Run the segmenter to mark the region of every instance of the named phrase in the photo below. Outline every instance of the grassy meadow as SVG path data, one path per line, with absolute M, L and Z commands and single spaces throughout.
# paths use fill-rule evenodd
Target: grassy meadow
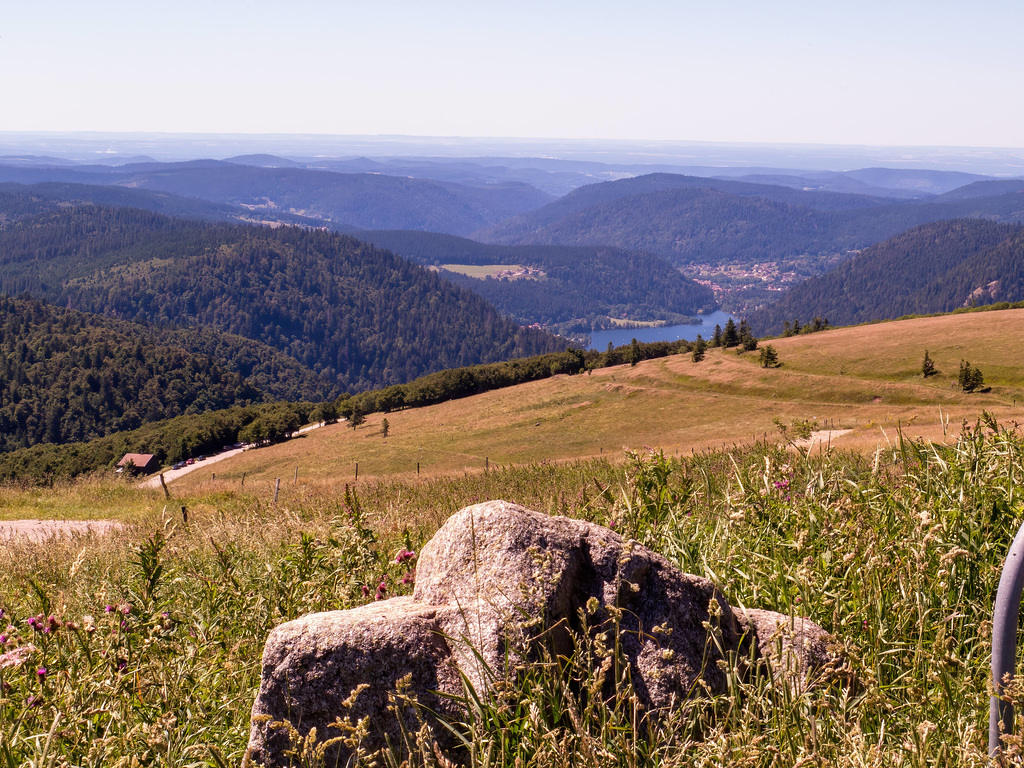
M 732 603 L 807 616 L 831 631 L 846 661 L 805 691 L 736 671 L 727 695 L 689 700 L 667 721 L 644 722 L 624 677 L 613 700 L 591 697 L 593 641 L 581 636 L 576 655 L 523 671 L 488 700 L 467 699 L 466 717 L 452 724 L 468 745 L 462 754 L 436 755 L 426 730 L 394 753 L 360 756 L 361 765 L 447 766 L 449 759 L 478 766 L 986 766 L 991 611 L 1002 559 L 1024 516 L 1024 438 L 1015 423 L 1023 371 L 1005 345 L 1020 336 L 1021 311 L 908 321 L 774 340 L 783 367 L 761 370 L 754 355 L 713 350 L 701 364 L 683 355 L 536 383 L 413 411 L 389 413 L 390 437 L 380 436 L 381 413 L 355 431 L 339 424 L 196 471 L 171 485 L 171 497 L 117 480 L 93 479 L 51 489 L 0 487 L 0 517 L 115 518 L 127 523 L 122 530 L 49 542 L 6 541 L 0 552 L 0 766 L 237 766 L 243 758 L 265 637 L 276 624 L 311 611 L 345 608 L 412 590 L 415 561 L 396 562 L 400 550 L 418 550 L 450 513 L 474 502 L 502 497 L 538 510 L 609 524 L 720 586 Z M 853 432 L 808 450 L 792 446 L 796 423 L 826 422 Z M 961 357 L 980 367 L 992 391 L 967 396 L 951 387 Z M 924 382 L 918 371 L 926 347 L 942 374 Z M 294 766 L 317 766 L 317 752 L 295 745 Z
M 213 475 L 230 487 L 258 482 L 264 489 L 278 478 L 312 483 L 341 484 L 354 481 L 357 462 L 360 477 L 416 476 L 418 463 L 420 477 L 482 470 L 489 465 L 516 465 L 584 457 L 621 457 L 624 451 L 655 447 L 672 456 L 762 441 L 789 440 L 778 428 L 800 423 L 847 432 L 833 439 L 833 446 L 867 452 L 893 444 L 898 429 L 908 436 L 942 440 L 985 410 L 1001 421 L 1024 420 L 1024 358 L 1015 347 L 1024 336 L 1024 309 L 926 318 L 840 329 L 771 341 L 778 352 L 781 368 L 759 368 L 757 352 L 737 355 L 735 350 L 711 349 L 699 364 L 684 354 L 570 376 L 564 375 L 420 409 L 371 414 L 356 431 L 338 423 L 308 433 L 295 440 L 256 451 L 196 471 L 177 482 L 192 489 L 210 481 Z M 962 358 L 982 369 L 989 392 L 962 393 L 955 385 Z M 939 374 L 923 380 L 920 367 L 926 350 L 936 363 Z M 388 419 L 389 437 L 381 437 L 382 419 Z

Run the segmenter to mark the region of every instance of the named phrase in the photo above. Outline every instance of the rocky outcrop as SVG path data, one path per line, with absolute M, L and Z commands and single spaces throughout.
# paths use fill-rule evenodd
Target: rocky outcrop
M 452 516 L 420 553 L 414 596 L 383 601 L 355 609 L 309 615 L 277 627 L 266 642 L 260 691 L 254 706 L 247 763 L 269 766 L 285 765 L 290 736 L 313 743 L 334 738 L 326 753 L 344 764 L 357 737 L 369 751 L 396 743 L 420 727 L 416 712 L 399 707 L 389 712 L 389 696 L 400 686 L 416 698 L 424 710 L 459 718 L 456 702 L 468 683 L 481 696 L 512 667 L 544 653 L 569 657 L 580 638 L 603 642 L 597 633 L 616 632 L 622 658 L 629 667 L 631 685 L 643 710 L 655 718 L 697 692 L 724 693 L 726 677 L 718 662 L 735 653 L 740 659 L 762 658 L 780 676 L 806 685 L 826 658 L 828 636 L 815 624 L 765 611 L 736 612 L 709 580 L 681 572 L 664 558 L 606 528 L 577 520 L 545 515 L 497 500 L 469 507 Z M 615 695 L 615 680 L 605 681 L 606 695 Z

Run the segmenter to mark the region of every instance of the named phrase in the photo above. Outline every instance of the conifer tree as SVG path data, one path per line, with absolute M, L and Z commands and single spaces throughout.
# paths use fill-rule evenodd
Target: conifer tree
M 778 357 L 775 348 L 771 345 L 767 345 L 761 349 L 760 358 L 759 358 L 761 367 L 768 368 L 778 367 Z
M 638 362 L 642 359 L 642 355 L 640 351 L 638 339 L 634 338 L 633 337 L 629 350 L 627 354 L 629 362 L 631 366 L 636 366 Z
M 983 375 L 978 367 L 973 366 L 967 361 L 961 361 L 958 376 L 958 383 L 963 392 L 972 392 L 984 386 Z
M 731 348 L 739 345 L 740 341 L 738 332 L 734 320 L 730 318 L 725 327 L 722 338 L 722 342 L 726 348 Z
M 692 351 L 692 362 L 700 362 L 704 359 L 707 347 L 707 343 L 699 333 L 694 343 Z
M 925 379 L 938 373 L 933 361 L 930 357 L 928 352 L 926 349 L 922 365 L 922 374 Z

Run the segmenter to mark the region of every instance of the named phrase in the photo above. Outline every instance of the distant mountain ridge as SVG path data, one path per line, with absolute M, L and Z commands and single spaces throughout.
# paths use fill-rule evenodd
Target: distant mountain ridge
M 922 202 L 898 202 L 866 196 L 814 192 L 720 180 L 715 185 L 702 178 L 653 175 L 582 188 L 551 204 L 478 233 L 487 242 L 513 244 L 613 245 L 620 248 L 648 250 L 680 266 L 698 261 L 763 262 L 825 252 L 841 253 L 869 245 L 912 227 L 932 221 L 964 217 L 981 217 L 1004 221 L 1024 221 L 1024 195 L 1015 182 L 980 182 L 1001 194 L 930 199 Z
M 212 160 L 200 160 L 180 163 L 144 163 L 117 167 L 93 166 L 63 167 L 15 167 L 0 165 L 0 181 L 27 184 L 54 182 L 131 187 L 246 208 L 255 215 L 265 212 L 273 216 L 283 214 L 300 216 L 337 229 L 418 229 L 463 235 L 551 202 L 552 197 L 522 182 L 475 186 L 371 173 L 345 173 L 289 167 L 267 167 Z
M 183 197 L 169 193 L 124 187 L 60 182 L 44 182 L 27 185 L 17 182 L 0 182 L 0 225 L 17 219 L 51 210 L 56 210 L 67 204 L 89 203 L 109 207 L 133 207 L 173 217 L 222 222 L 287 224 L 301 226 L 318 227 L 324 225 L 321 221 L 287 213 L 267 211 L 254 212 L 241 207 L 208 201 L 195 197 Z

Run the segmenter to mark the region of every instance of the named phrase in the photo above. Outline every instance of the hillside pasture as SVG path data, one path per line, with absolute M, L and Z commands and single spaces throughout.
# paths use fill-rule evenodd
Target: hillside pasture
M 542 274 L 539 270 L 529 268 L 516 264 L 484 264 L 480 265 L 470 264 L 442 264 L 441 269 L 478 279 L 494 278 L 525 279 L 535 279 Z
M 282 444 L 250 452 L 178 481 L 188 488 L 210 481 L 215 471 L 218 482 L 265 481 L 298 476 L 308 482 L 342 483 L 354 481 L 357 462 L 360 478 L 399 475 L 420 477 L 483 470 L 488 467 L 587 457 L 611 457 L 649 445 L 674 456 L 752 442 L 789 443 L 802 427 L 849 431 L 837 437 L 833 446 L 868 452 L 893 444 L 898 433 L 942 442 L 985 410 L 1001 422 L 1024 421 L 1024 359 L 1014 345 L 1024 336 L 1024 309 L 927 318 L 846 328 L 768 341 L 777 349 L 781 368 L 760 368 L 757 351 L 738 355 L 735 350 L 713 349 L 697 364 L 686 354 L 548 379 L 423 408 L 372 414 L 355 431 L 344 424 L 332 425 Z M 957 386 L 957 372 L 962 358 L 981 368 L 989 391 L 964 393 Z M 940 373 L 926 380 L 920 373 L 926 349 Z M 389 437 L 380 434 L 383 418 L 389 421 Z

